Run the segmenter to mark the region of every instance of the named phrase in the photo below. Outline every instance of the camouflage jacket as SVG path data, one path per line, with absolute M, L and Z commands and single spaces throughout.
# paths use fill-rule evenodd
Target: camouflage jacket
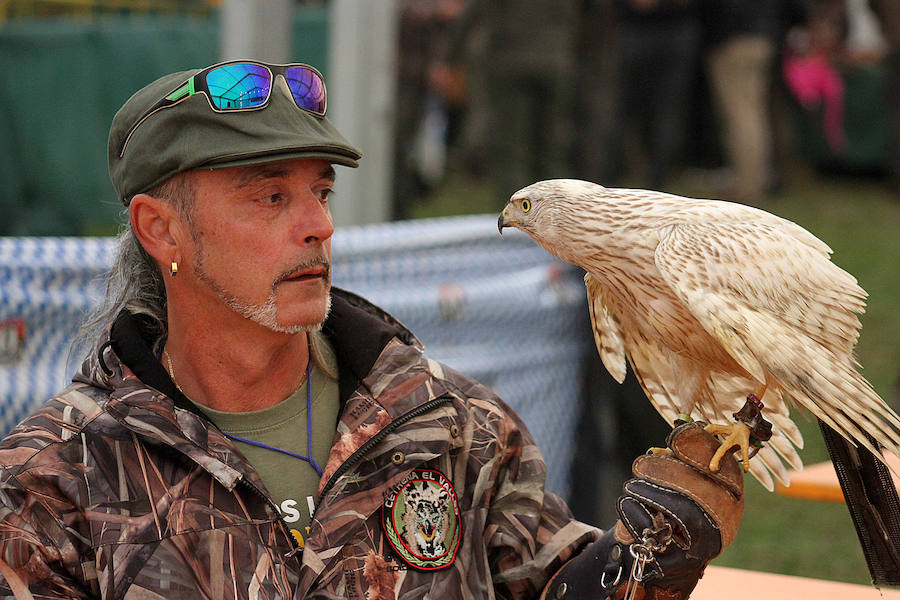
M 298 548 L 257 474 L 228 439 L 194 410 L 174 386 L 145 342 L 140 319 L 124 312 L 66 389 L 18 426 L 0 446 L 0 597 L 53 598 L 227 599 L 238 598 L 536 598 L 547 580 L 566 560 L 600 535 L 598 530 L 573 520 L 565 503 L 543 489 L 545 465 L 528 432 L 515 414 L 484 387 L 423 355 L 420 343 L 390 316 L 352 294 L 335 290 L 332 312 L 324 327 L 339 360 L 342 409 L 331 454 L 321 481 L 311 530 L 303 549 Z

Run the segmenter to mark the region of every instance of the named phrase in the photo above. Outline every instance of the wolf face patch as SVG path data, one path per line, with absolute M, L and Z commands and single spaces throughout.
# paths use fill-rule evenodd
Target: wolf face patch
M 452 484 L 443 474 L 435 470 L 420 469 L 412 471 L 394 492 L 387 496 L 382 508 L 382 522 L 386 536 L 396 553 L 411 567 L 422 570 L 432 570 L 444 568 L 452 564 L 455 559 L 461 536 L 461 527 L 458 501 Z

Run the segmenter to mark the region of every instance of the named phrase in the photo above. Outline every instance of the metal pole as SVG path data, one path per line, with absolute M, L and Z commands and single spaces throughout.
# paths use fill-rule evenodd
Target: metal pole
M 336 185 L 336 196 L 332 211 L 336 226 L 386 221 L 390 214 L 390 178 L 392 170 L 393 118 L 395 90 L 396 24 L 395 0 L 331 0 L 329 17 L 328 78 L 328 116 L 345 137 L 362 151 L 364 156 L 358 169 L 340 169 Z
M 243 58 L 247 58 L 276 63 L 285 63 L 291 61 L 293 13 L 293 0 L 223 0 L 221 11 L 222 25 L 220 51 L 222 61 Z

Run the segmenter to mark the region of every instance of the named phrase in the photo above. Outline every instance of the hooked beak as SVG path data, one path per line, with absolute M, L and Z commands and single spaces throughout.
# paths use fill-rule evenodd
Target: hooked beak
M 509 218 L 508 213 L 508 205 L 503 211 L 498 218 L 498 231 L 502 236 L 502 231 L 504 227 L 513 227 L 517 226 L 519 222 L 517 220 Z

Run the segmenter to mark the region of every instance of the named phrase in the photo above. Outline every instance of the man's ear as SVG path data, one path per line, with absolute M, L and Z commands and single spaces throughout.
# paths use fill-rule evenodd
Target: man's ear
M 134 196 L 129 206 L 129 215 L 132 228 L 138 240 L 146 251 L 159 263 L 167 267 L 173 262 L 180 260 L 181 252 L 178 241 L 181 236 L 181 225 L 176 212 L 168 201 L 146 194 L 142 193 Z

